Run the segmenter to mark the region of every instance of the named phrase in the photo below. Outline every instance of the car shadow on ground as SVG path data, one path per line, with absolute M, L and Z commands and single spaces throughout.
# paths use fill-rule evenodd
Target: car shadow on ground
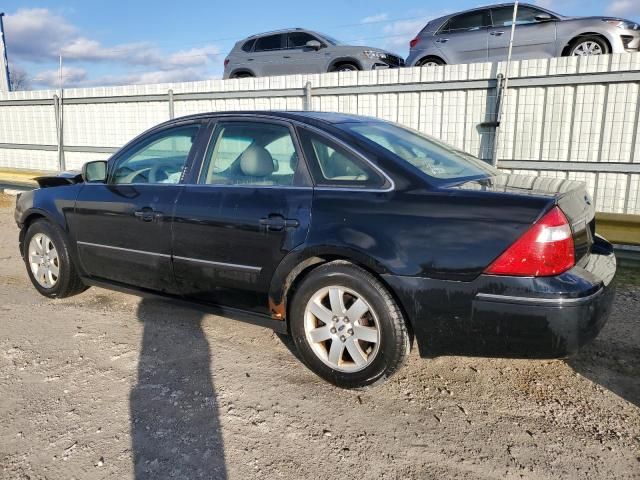
M 144 299 L 139 304 L 137 315 L 144 328 L 138 367 L 138 379 L 131 392 L 130 401 L 131 432 L 135 479 L 162 478 L 204 478 L 227 479 L 222 436 L 216 394 L 210 369 L 211 359 L 209 346 L 201 325 L 203 313 L 175 307 L 164 301 Z

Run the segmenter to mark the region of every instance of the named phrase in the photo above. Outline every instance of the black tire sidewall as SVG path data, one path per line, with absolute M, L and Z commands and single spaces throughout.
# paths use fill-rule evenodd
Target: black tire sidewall
M 331 69 L 331 72 L 336 72 L 347 71 L 351 72 L 352 71 L 359 71 L 358 67 L 356 65 L 350 64 L 343 64 L 336 66 Z M 345 68 L 346 66 L 350 67 L 350 68 L 343 70 L 344 66 Z
M 66 296 L 65 294 L 70 288 L 70 284 L 72 280 L 71 268 L 72 268 L 67 245 L 59 229 L 48 221 L 44 220 L 38 220 L 29 226 L 24 239 L 24 254 L 23 259 L 25 263 L 30 280 L 39 293 L 50 298 L 57 298 Z M 32 238 L 39 233 L 46 235 L 52 242 L 58 254 L 59 264 L 59 274 L 56 284 L 51 288 L 45 288 L 40 285 L 35 278 L 31 270 L 29 259 L 29 246 Z
M 399 348 L 405 348 L 404 343 L 398 341 L 392 313 L 395 305 L 389 305 L 367 276 L 360 274 L 359 270 L 345 266 L 337 266 L 328 271 L 314 270 L 303 282 L 296 292 L 290 310 L 290 328 L 293 339 L 300 356 L 307 367 L 324 379 L 338 386 L 345 388 L 357 388 L 372 384 L 385 377 L 394 358 L 403 354 L 392 349 Z M 377 354 L 371 365 L 360 371 L 351 373 L 337 371 L 326 365 L 313 351 L 307 340 L 304 328 L 304 313 L 308 302 L 317 291 L 325 287 L 335 285 L 345 287 L 359 293 L 375 311 L 379 324 L 381 340 Z
M 603 52 L 602 55 L 610 54 L 610 50 L 607 44 L 601 37 L 595 36 L 587 36 L 586 38 L 582 38 L 577 40 L 573 42 L 569 50 L 569 56 L 575 56 L 574 51 L 580 44 L 588 41 L 592 41 L 598 43 L 602 49 Z

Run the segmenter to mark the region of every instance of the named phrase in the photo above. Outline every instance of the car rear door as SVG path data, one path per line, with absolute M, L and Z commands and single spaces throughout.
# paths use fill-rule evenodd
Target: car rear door
M 512 59 L 546 58 L 555 56 L 556 52 L 556 19 L 541 21 L 535 20 L 537 15 L 545 12 L 530 6 L 520 6 L 517 11 L 516 26 L 512 51 Z M 513 7 L 501 7 L 491 9 L 492 25 L 489 29 L 489 61 L 499 61 L 507 59 L 511 28 L 513 21 Z
M 288 73 L 323 73 L 326 62 L 324 55 L 321 51 L 323 49 L 318 50 L 306 47 L 306 43 L 310 41 L 315 40 L 324 45 L 324 42 L 310 34 L 302 31 L 298 31 L 286 33 L 286 48 L 283 52 L 283 63 L 286 67 Z
M 486 61 L 488 53 L 488 28 L 490 19 L 488 10 L 476 10 L 450 18 L 434 36 L 435 45 L 441 50 L 448 62 L 453 64 L 462 63 L 481 62 Z
M 283 64 L 284 46 L 285 34 L 274 34 L 261 37 L 256 40 L 253 52 L 249 55 L 247 65 L 250 68 L 258 75 L 275 75 L 288 73 Z
M 107 183 L 89 183 L 84 185 L 78 196 L 74 212 L 70 219 L 70 230 L 75 236 L 82 268 L 93 278 L 163 292 L 172 293 L 176 291 L 171 262 L 171 224 L 176 200 L 183 187 L 180 182 L 184 173 L 193 160 L 202 127 L 198 121 L 185 123 L 160 130 L 144 137 L 116 155 L 109 163 Z
M 209 146 L 199 172 L 193 175 L 177 201 L 173 234 L 174 271 L 181 293 L 193 300 L 260 313 L 269 313 L 268 294 L 271 279 L 278 264 L 291 250 L 304 242 L 310 225 L 313 191 L 306 167 L 300 156 L 297 138 L 293 129 L 288 123 L 269 119 L 223 119 L 215 123 Z

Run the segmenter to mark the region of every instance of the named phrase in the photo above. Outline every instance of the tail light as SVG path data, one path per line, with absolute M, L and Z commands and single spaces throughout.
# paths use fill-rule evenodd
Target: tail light
M 573 267 L 575 263 L 574 243 L 570 226 L 565 216 L 558 207 L 554 207 L 503 253 L 489 266 L 485 273 L 495 275 L 526 276 L 548 276 L 557 275 Z
M 229 59 L 227 57 L 224 61 L 224 65 L 225 69 L 227 67 L 229 63 Z
M 414 38 L 409 42 L 410 48 L 414 48 L 417 44 L 419 42 L 419 38 L 417 37 Z

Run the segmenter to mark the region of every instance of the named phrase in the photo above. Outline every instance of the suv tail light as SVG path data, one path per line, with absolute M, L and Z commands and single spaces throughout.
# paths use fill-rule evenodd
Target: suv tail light
M 414 48 L 417 44 L 419 42 L 419 38 L 417 37 L 414 38 L 409 42 L 410 48 Z
M 226 68 L 229 63 L 230 60 L 227 57 L 224 61 L 224 67 Z
M 485 273 L 495 275 L 526 276 L 547 276 L 558 275 L 573 267 L 575 263 L 574 243 L 570 226 L 565 216 L 557 205 L 537 222 L 488 267 Z

